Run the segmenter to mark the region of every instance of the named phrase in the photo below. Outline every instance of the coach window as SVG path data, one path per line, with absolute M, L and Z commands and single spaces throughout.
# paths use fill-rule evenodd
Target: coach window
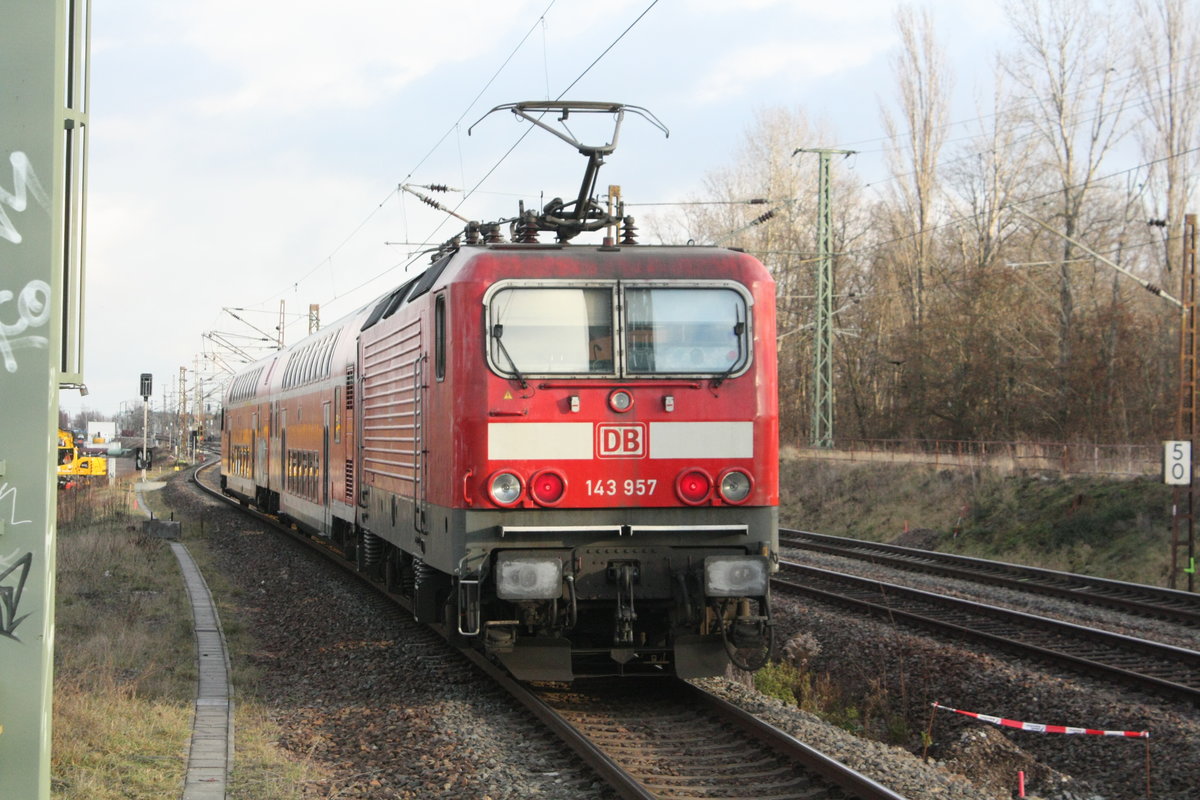
M 625 340 L 627 369 L 630 374 L 729 374 L 747 365 L 749 358 L 748 303 L 744 296 L 733 289 L 720 287 L 643 288 L 625 287 Z
M 434 317 L 435 329 L 435 373 L 437 381 L 444 381 L 446 372 L 446 320 L 445 295 L 441 294 L 436 297 Z
M 592 287 L 514 287 L 500 290 L 491 298 L 488 333 L 490 361 L 499 372 L 515 376 L 533 374 L 613 374 L 613 293 L 610 288 Z

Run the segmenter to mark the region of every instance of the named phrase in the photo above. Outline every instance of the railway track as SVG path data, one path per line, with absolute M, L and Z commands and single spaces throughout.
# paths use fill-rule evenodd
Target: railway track
M 952 635 L 996 645 L 1028 657 L 1052 661 L 1108 679 L 1200 705 L 1200 652 L 1093 629 L 1042 617 L 785 561 L 772 584 L 777 590 L 809 596 L 891 620 L 898 620 Z
M 934 552 L 881 543 L 863 541 L 802 531 L 780 529 L 780 545 L 866 561 L 878 565 L 999 586 L 1019 591 L 1058 597 L 1085 604 L 1102 606 L 1124 612 L 1192 627 L 1200 628 L 1200 594 L 1186 592 L 952 554 Z
M 597 681 L 531 686 L 518 683 L 473 651 L 468 656 L 550 727 L 623 797 L 638 800 L 688 798 L 754 798 L 764 800 L 903 800 L 901 796 L 719 698 L 689 683 L 672 679 L 632 681 Z
M 776 800 L 902 800 L 905 798 L 717 697 L 687 683 L 665 678 L 618 682 L 534 685 L 520 684 L 475 650 L 461 649 L 462 653 L 526 707 L 588 764 L 623 798 L 649 799 L 754 797 Z M 244 508 L 198 476 L 202 466 L 193 477 L 195 484 L 207 493 L 230 504 L 325 555 L 339 567 L 357 576 L 395 601 L 400 600 L 320 542 L 253 510 Z

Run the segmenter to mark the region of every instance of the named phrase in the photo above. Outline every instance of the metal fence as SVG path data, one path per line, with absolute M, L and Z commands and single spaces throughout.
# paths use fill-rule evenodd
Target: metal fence
M 785 454 L 803 458 L 848 462 L 918 464 L 942 468 L 968 469 L 987 468 L 1007 473 L 1050 472 L 1066 475 L 1103 475 L 1125 477 L 1154 476 L 1162 473 L 1162 447 L 1157 444 L 1114 444 L 981 441 L 837 439 L 831 449 L 815 448 L 806 445 L 785 449 Z

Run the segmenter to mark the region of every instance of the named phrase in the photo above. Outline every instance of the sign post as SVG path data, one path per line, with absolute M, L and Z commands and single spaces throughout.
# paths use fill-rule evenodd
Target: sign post
M 1177 577 L 1186 575 L 1187 591 L 1194 591 L 1195 526 L 1197 509 L 1197 487 L 1194 481 L 1196 450 L 1192 446 L 1200 432 L 1200 418 L 1197 413 L 1198 390 L 1200 386 L 1200 327 L 1197 322 L 1197 219 L 1195 214 L 1186 214 L 1184 230 L 1184 258 L 1181 271 L 1182 316 L 1180 325 L 1179 366 L 1180 391 L 1176 430 L 1177 441 L 1168 443 L 1163 467 L 1177 474 L 1164 473 L 1164 480 L 1174 486 L 1173 498 L 1169 587 L 1176 588 Z M 1180 462 L 1184 461 L 1182 445 L 1186 445 L 1189 455 L 1186 471 Z

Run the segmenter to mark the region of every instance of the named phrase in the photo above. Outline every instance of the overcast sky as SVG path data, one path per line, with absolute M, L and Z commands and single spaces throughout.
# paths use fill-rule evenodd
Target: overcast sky
M 289 344 L 306 335 L 308 304 L 317 303 L 326 325 L 402 281 L 428 261 L 414 256 L 424 242 L 441 242 L 462 226 L 399 191 L 398 184 L 446 184 L 473 192 L 438 196 L 468 218 L 486 220 L 515 216 L 519 199 L 534 207 L 552 196 L 575 196 L 585 160 L 564 143 L 523 123 L 507 112 L 480 119 L 497 104 L 551 98 L 614 101 L 645 107 L 670 129 L 669 138 L 638 117 L 627 117 L 616 152 L 601 171 L 598 185 L 619 184 L 629 203 L 663 203 L 696 198 L 706 173 L 729 166 L 758 110 L 796 107 L 834 132 L 836 142 L 796 142 L 796 147 L 860 147 L 881 137 L 880 100 L 894 96 L 890 57 L 896 50 L 895 3 L 885 0 L 606 0 L 510 0 L 503 2 L 380 0 L 206 0 L 200 3 L 110 0 L 93 3 L 87 300 L 86 397 L 64 390 L 62 407 L 115 413 L 123 401 L 137 401 L 139 373 L 155 375 L 155 408 L 186 366 L 190 385 L 198 354 L 230 351 L 204 338 L 207 333 L 261 354 L 264 334 L 274 334 L 283 300 Z M 951 120 L 976 117 L 973 95 L 1008 35 L 999 0 L 935 0 L 929 3 L 957 85 Z M 590 143 L 608 140 L 611 130 L 581 123 L 575 132 Z M 880 162 L 861 158 L 855 165 L 865 181 L 884 176 Z

